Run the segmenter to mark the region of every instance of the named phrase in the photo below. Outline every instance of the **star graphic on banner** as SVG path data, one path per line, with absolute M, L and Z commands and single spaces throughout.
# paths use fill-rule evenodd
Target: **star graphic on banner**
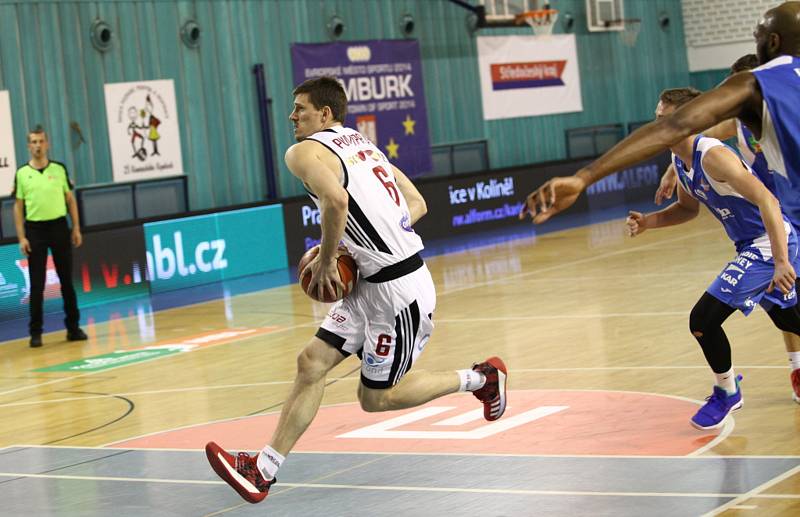
M 394 138 L 390 138 L 389 143 L 384 147 L 387 149 L 389 158 L 399 158 L 398 150 L 399 146 L 395 141 Z
M 407 114 L 406 118 L 402 123 L 405 129 L 405 135 L 414 135 L 415 133 L 414 129 L 416 122 L 416 121 L 411 118 L 410 115 Z

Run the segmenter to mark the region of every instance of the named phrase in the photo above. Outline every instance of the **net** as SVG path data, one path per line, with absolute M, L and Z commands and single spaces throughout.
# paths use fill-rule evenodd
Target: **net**
M 637 19 L 629 19 L 623 21 L 624 27 L 620 33 L 620 37 L 623 43 L 624 44 L 629 47 L 634 47 L 636 43 L 641 26 L 641 20 Z
M 519 25 L 526 23 L 531 27 L 536 35 L 543 36 L 552 34 L 553 28 L 558 17 L 558 11 L 554 9 L 542 9 L 540 10 L 526 11 L 515 16 L 515 23 Z

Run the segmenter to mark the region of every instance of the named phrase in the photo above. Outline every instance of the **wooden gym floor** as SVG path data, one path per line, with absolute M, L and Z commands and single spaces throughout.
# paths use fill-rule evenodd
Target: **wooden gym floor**
M 139 301 L 110 319 L 85 326 L 91 340 L 78 344 L 61 341 L 63 332 L 45 335 L 45 347 L 32 351 L 24 338 L 0 344 L 0 493 L 7 515 L 381 515 L 462 515 L 465 510 L 487 515 L 800 515 L 800 407 L 792 401 L 787 360 L 780 334 L 760 309 L 746 319 L 737 313 L 725 325 L 734 350 L 734 365 L 743 376 L 744 408 L 718 433 L 695 431 L 687 421 L 711 390 L 712 377 L 686 323 L 692 305 L 734 252 L 718 224 L 705 213 L 691 224 L 649 232 L 633 240 L 624 236 L 622 219 L 427 257 L 439 293 L 434 334 L 415 369 L 445 370 L 468 367 L 490 355 L 501 355 L 510 369 L 509 411 L 497 424 L 485 424 L 471 395 L 453 395 L 413 410 L 384 414 L 363 414 L 356 403 L 358 360 L 349 358 L 332 372 L 318 418 L 287 460 L 267 501 L 250 507 L 212 473 L 201 447 L 211 439 L 230 449 L 258 450 L 268 440 L 295 373 L 295 355 L 313 334 L 327 307 L 310 301 L 294 284 L 158 311 Z

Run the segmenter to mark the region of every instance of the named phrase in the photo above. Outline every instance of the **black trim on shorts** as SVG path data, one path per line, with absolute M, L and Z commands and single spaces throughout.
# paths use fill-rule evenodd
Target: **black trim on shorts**
M 415 254 L 399 262 L 383 268 L 374 274 L 363 279 L 371 283 L 380 283 L 398 279 L 419 269 L 425 264 L 419 253 Z
M 370 379 L 365 377 L 362 372 L 361 377 L 361 383 L 366 387 L 372 389 L 388 389 L 393 386 L 389 380 L 383 381 L 378 381 Z
M 334 348 L 336 349 L 346 357 L 348 357 L 353 354 L 344 350 L 343 349 L 346 339 L 324 328 L 320 327 L 316 332 L 315 336 Z
M 420 318 L 419 307 L 416 300 L 399 312 L 395 319 L 395 343 L 394 358 L 388 378 L 390 383 L 394 385 L 409 371 L 411 367 L 415 342 L 419 328 Z

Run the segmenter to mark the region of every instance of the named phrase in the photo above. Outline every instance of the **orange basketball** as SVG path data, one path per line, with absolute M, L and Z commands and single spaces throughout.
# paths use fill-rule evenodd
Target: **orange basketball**
M 306 294 L 314 300 L 327 303 L 331 303 L 340 300 L 349 294 L 355 285 L 358 277 L 358 272 L 356 264 L 346 247 L 340 246 L 337 253 L 337 264 L 340 278 L 345 287 L 344 290 L 338 289 L 336 293 L 325 291 L 322 299 L 318 298 L 316 291 L 310 294 L 307 289 L 311 279 L 311 272 L 307 271 L 305 275 L 300 279 L 300 283 L 301 287 Z M 319 244 L 311 248 L 302 256 L 298 265 L 298 275 L 302 274 L 304 268 L 318 255 L 320 248 Z

